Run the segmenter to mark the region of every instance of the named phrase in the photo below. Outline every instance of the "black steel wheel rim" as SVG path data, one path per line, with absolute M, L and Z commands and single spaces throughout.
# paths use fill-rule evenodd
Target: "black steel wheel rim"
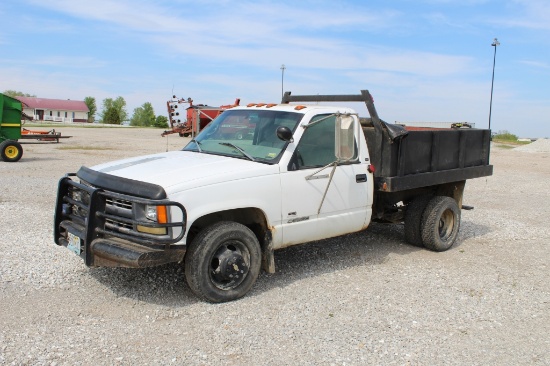
M 238 287 L 245 279 L 249 273 L 250 265 L 250 254 L 248 248 L 241 241 L 235 240 L 228 240 L 220 245 L 216 250 L 212 256 L 209 265 L 209 272 L 211 281 L 218 289 L 225 290 L 229 290 Z

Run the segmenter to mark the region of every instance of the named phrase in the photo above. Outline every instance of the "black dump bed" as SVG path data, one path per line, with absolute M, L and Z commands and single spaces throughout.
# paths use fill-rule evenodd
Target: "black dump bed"
M 406 134 L 398 138 L 391 140 L 385 136 L 380 140 L 378 131 L 373 127 L 363 127 L 369 150 L 371 160 L 376 169 L 375 176 L 375 189 L 386 192 L 393 192 L 487 176 L 492 174 L 492 167 L 489 163 L 490 139 L 490 130 L 478 129 L 417 129 L 411 130 L 405 129 Z
M 490 142 L 490 130 L 467 128 L 454 128 L 444 129 L 404 127 L 384 122 L 379 118 L 373 103 L 373 99 L 368 90 L 362 90 L 360 95 L 318 95 L 292 96 L 290 92 L 285 93 L 282 103 L 297 102 L 365 102 L 371 118 L 361 118 L 361 122 L 367 142 L 372 165 L 375 167 L 375 191 L 382 192 L 396 192 L 460 181 L 473 178 L 492 175 L 493 167 L 489 164 Z

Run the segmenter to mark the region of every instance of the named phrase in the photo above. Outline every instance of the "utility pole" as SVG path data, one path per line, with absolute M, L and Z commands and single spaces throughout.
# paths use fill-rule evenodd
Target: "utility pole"
M 491 124 L 492 104 L 493 96 L 494 76 L 495 70 L 496 54 L 497 46 L 501 45 L 497 38 L 494 38 L 494 42 L 490 45 L 494 47 L 494 55 L 493 66 L 492 75 L 491 92 L 490 101 L 489 120 L 489 129 L 491 129 Z
M 281 87 L 281 99 L 284 95 L 284 72 L 286 68 L 284 64 L 282 64 L 280 68 L 282 72 Z

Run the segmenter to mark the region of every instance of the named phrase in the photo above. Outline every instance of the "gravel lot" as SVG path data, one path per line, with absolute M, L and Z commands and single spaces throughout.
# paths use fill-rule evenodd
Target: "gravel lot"
M 373 224 L 368 231 L 276 251 L 277 274 L 262 274 L 250 294 L 239 301 L 215 305 L 198 301 L 187 287 L 181 266 L 171 265 L 147 270 L 87 268 L 77 256 L 53 243 L 52 216 L 58 178 L 67 172 L 117 158 L 178 149 L 187 141 L 175 135 L 160 138 L 160 130 L 107 128 L 58 128 L 71 137 L 58 144 L 26 144 L 23 159 L 17 163 L 0 163 L 1 240 L 0 247 L 0 364 L 52 365 L 57 364 L 165 364 L 292 365 L 296 364 L 345 365 L 550 365 L 550 286 L 549 281 L 550 153 L 514 150 L 493 146 L 491 157 L 495 175 L 467 182 L 464 203 L 476 209 L 462 212 L 462 225 L 458 242 L 449 252 L 434 253 L 404 244 L 403 227 Z

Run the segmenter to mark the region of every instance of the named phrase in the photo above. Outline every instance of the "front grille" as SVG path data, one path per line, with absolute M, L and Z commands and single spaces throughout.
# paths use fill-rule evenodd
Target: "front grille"
M 112 198 L 106 197 L 106 202 L 107 206 L 110 206 L 127 210 L 132 210 L 132 204 L 130 201 L 126 200 Z
M 114 230 L 121 232 L 127 233 L 133 230 L 133 225 L 128 223 L 125 223 L 121 221 L 110 219 L 106 219 L 105 222 L 105 226 L 107 229 Z

